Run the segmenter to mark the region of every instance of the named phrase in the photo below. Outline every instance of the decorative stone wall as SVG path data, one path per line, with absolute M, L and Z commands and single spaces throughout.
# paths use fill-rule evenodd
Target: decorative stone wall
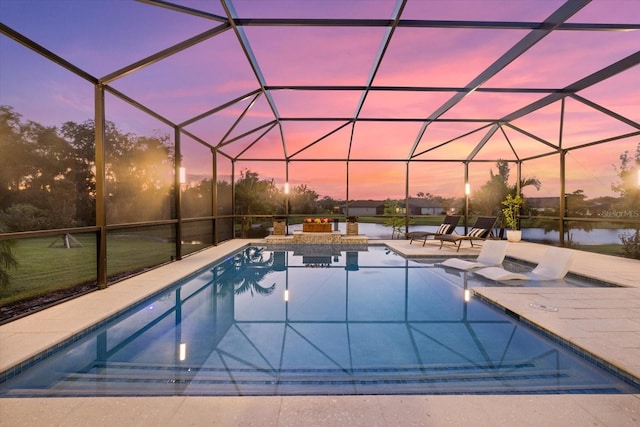
M 341 239 L 341 235 L 339 232 L 333 233 L 335 232 L 294 232 L 293 239 L 293 243 L 339 243 Z
M 270 235 L 265 238 L 266 243 L 278 245 L 297 244 L 330 244 L 357 245 L 368 244 L 368 238 L 364 235 L 353 235 L 347 236 L 343 235 L 339 232 L 332 232 L 328 233 L 322 232 L 310 232 L 294 231 L 292 235 Z

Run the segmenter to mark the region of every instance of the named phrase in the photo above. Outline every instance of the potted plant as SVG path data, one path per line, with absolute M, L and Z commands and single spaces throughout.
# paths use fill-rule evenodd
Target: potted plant
M 507 235 L 507 241 L 516 242 L 521 240 L 521 230 L 518 229 L 518 218 L 520 210 L 524 203 L 524 199 L 519 193 L 515 196 L 508 194 L 506 198 L 502 203 L 503 206 L 502 211 L 507 228 L 508 226 Z

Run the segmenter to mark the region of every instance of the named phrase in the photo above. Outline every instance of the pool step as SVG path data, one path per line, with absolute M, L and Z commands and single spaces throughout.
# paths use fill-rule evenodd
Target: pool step
M 218 368 L 187 366 L 166 366 L 120 363 L 99 363 L 82 373 L 70 373 L 61 377 L 59 381 L 48 390 L 34 393 L 28 390 L 14 391 L 13 396 L 23 393 L 46 396 L 131 395 L 219 395 L 372 394 L 473 394 L 523 393 L 614 393 L 610 386 L 592 382 L 584 384 L 571 377 L 570 371 L 554 369 L 549 370 L 537 368 L 531 362 L 511 362 L 499 366 L 471 364 L 445 368 L 439 366 L 431 367 L 336 369 L 285 369 L 281 370 L 241 368 Z

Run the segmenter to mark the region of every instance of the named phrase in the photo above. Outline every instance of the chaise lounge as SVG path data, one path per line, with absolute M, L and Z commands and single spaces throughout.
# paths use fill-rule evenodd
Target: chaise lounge
M 434 236 L 434 239 L 441 240 L 440 250 L 445 242 L 453 243 L 457 248 L 458 252 L 463 241 L 469 241 L 472 247 L 474 246 L 472 241 L 485 240 L 493 235 L 493 228 L 498 217 L 478 217 L 475 223 L 466 235 L 458 235 L 454 234 Z
M 494 266 L 480 269 L 475 271 L 475 273 L 496 281 L 525 280 L 537 280 L 541 281 L 556 280 L 563 279 L 569 270 L 573 253 L 570 249 L 549 246 L 540 262 L 531 272 L 522 274 L 509 271 L 502 268 Z
M 434 232 L 422 231 L 408 232 L 405 237 L 410 240 L 410 244 L 415 240 L 417 241 L 422 240 L 424 246 L 427 240 L 431 235 L 434 239 L 437 236 L 447 235 L 453 233 L 460 219 L 460 216 L 452 215 L 447 215 L 444 219 L 442 224 L 439 226 L 438 230 Z
M 442 266 L 456 268 L 456 269 L 468 271 L 473 269 L 494 266 L 498 266 L 502 264 L 506 255 L 507 245 L 508 242 L 504 240 L 487 240 L 483 245 L 480 253 L 475 261 L 471 261 L 458 258 L 449 258 L 441 263 Z

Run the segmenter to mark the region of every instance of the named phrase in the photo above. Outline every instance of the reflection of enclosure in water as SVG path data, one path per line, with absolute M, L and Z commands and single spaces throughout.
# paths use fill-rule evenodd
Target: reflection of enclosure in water
M 273 248 L 266 247 L 274 251 L 275 257 L 274 266 L 277 271 L 283 271 L 287 269 L 287 252 L 291 252 L 293 257 L 302 257 L 302 262 L 303 266 L 313 268 L 328 268 L 340 262 L 341 256 L 346 256 L 345 269 L 349 271 L 356 271 L 359 269 L 358 262 L 358 252 L 364 252 L 368 251 L 367 245 L 325 245 L 321 244 L 305 245 L 296 244 L 296 245 L 287 246 L 279 245 Z
M 287 253 L 291 253 L 293 257 L 301 257 L 303 266 L 313 268 L 327 268 L 340 261 L 341 257 L 346 256 L 344 268 L 348 271 L 359 271 L 358 258 L 358 251 L 367 251 L 367 246 L 356 245 L 345 247 L 345 245 L 293 245 L 289 248 L 278 245 L 277 249 L 260 247 L 248 247 L 227 260 L 214 267 L 213 271 L 216 284 L 218 297 L 223 297 L 231 293 L 238 295 L 249 292 L 253 295 L 270 295 L 275 289 L 275 283 L 269 284 L 264 283 L 265 277 L 272 272 L 281 271 L 286 271 L 288 267 Z

